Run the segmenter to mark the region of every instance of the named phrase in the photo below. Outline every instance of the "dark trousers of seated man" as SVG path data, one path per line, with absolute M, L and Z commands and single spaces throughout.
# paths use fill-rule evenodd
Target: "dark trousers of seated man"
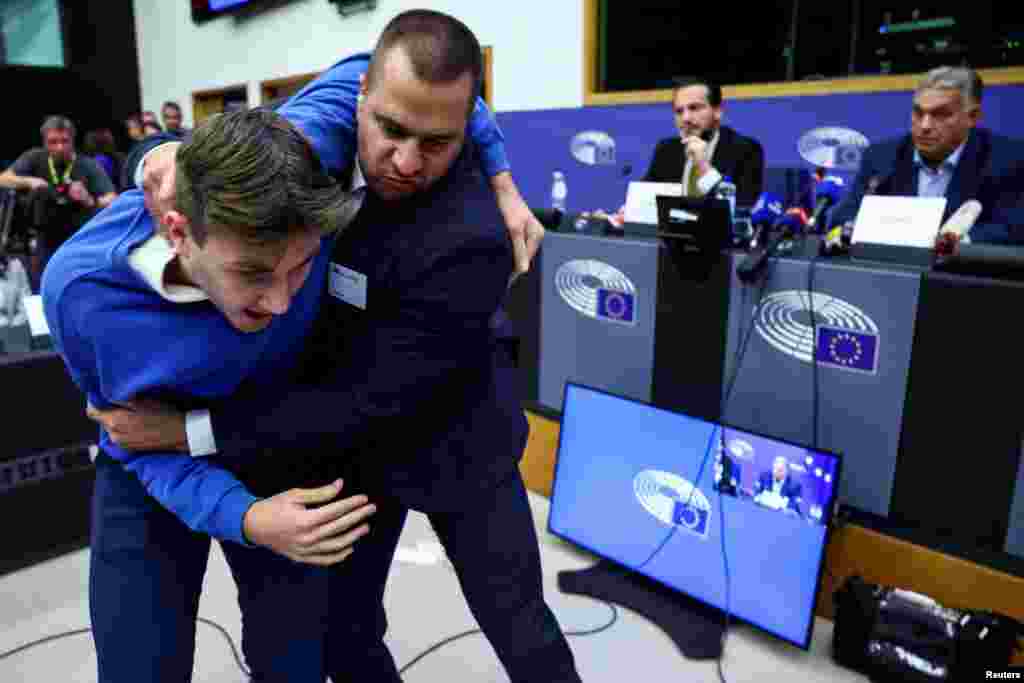
M 462 591 L 471 612 L 497 654 L 512 683 L 576 683 L 580 681 L 570 648 L 543 596 L 540 552 L 533 516 L 517 462 L 511 461 L 492 471 L 491 483 L 482 486 L 449 487 L 442 481 L 437 489 L 444 501 L 424 511 L 455 570 Z M 327 667 L 333 683 L 377 682 L 384 683 L 400 681 L 395 662 L 383 640 L 388 626 L 383 601 L 388 572 L 410 507 L 401 494 L 389 495 L 373 474 L 365 475 L 356 462 L 345 478 L 354 486 L 350 493 L 363 489 L 379 509 L 370 522 L 371 532 L 357 542 L 352 556 L 329 571 L 329 633 L 327 641 Z M 509 347 L 501 344 L 495 350 L 495 378 L 490 390 L 516 392 L 518 378 Z M 413 605 L 409 611 L 418 629 L 430 626 L 429 614 L 417 614 Z M 513 398 L 501 404 L 522 414 L 519 402 Z M 465 422 L 471 429 L 474 419 L 470 415 Z M 460 680 L 457 670 L 451 680 Z

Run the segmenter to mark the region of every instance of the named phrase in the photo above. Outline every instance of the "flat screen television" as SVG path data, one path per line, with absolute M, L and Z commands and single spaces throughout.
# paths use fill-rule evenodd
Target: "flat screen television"
M 570 382 L 566 386 L 548 528 L 552 533 L 631 571 L 637 572 L 677 592 L 737 618 L 806 650 L 812 638 L 815 605 L 841 470 L 841 456 L 688 416 Z M 728 567 L 728 605 L 726 595 L 726 559 Z
M 295 0 L 191 0 L 192 19 L 196 23 L 204 22 L 223 15 L 232 14 L 249 14 L 275 6 L 284 4 Z

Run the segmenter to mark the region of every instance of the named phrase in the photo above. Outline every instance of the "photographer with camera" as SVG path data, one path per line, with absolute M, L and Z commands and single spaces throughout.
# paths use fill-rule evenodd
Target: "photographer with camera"
M 86 156 L 75 154 L 75 127 L 71 120 L 63 116 L 49 116 L 40 128 L 44 147 L 31 149 L 22 154 L 9 169 L 0 174 L 0 186 L 20 191 L 19 201 L 29 222 L 39 237 L 33 259 L 32 276 L 33 290 L 37 291 L 43 269 L 54 251 L 97 212 L 111 203 L 117 195 L 113 183 L 96 161 Z

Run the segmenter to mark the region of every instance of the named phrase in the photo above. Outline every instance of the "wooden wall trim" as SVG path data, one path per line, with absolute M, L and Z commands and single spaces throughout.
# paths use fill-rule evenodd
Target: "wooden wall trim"
M 599 86 L 597 82 L 598 48 L 598 24 L 599 0 L 584 0 L 583 13 L 583 80 L 583 94 L 584 104 L 591 105 L 589 98 L 595 95 Z
M 520 464 L 520 468 L 526 488 L 550 499 L 554 476 L 555 459 L 558 447 L 559 422 L 525 411 L 531 428 L 525 452 Z
M 723 99 L 735 100 L 780 97 L 833 95 L 838 94 L 901 91 L 912 92 L 921 76 L 916 74 L 885 76 L 858 76 L 825 80 L 751 84 L 723 86 Z M 584 102 L 586 106 L 601 106 L 671 102 L 672 90 L 668 89 L 605 93 L 585 91 Z M 1024 67 L 1007 67 L 990 69 L 978 69 L 979 73 L 987 86 L 1024 84 Z
M 489 108 L 493 111 L 493 94 L 494 90 L 493 75 L 493 46 L 485 46 L 482 48 L 483 54 L 483 64 L 484 90 L 480 95 Z
M 318 77 L 323 72 L 307 72 L 309 73 L 298 74 L 277 78 L 261 81 L 260 85 L 262 90 L 285 87 L 300 83 L 304 85 Z
M 193 100 L 198 99 L 220 96 L 233 93 L 240 91 L 247 92 L 247 85 L 244 83 L 233 85 L 196 91 L 192 92 Z

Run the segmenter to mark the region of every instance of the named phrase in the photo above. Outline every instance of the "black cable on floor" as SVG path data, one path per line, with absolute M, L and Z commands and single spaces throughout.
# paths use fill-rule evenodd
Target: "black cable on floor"
M 448 644 L 469 636 L 482 633 L 481 629 L 471 629 L 446 638 L 432 645 L 417 655 L 400 669 L 398 674 L 402 675 L 421 660 Z M 618 621 L 618 610 L 612 603 L 603 603 L 611 609 L 611 617 L 607 623 L 593 629 L 580 631 L 567 631 L 564 635 L 568 637 L 576 637 L 594 635 L 608 629 Z
M 0 661 L 8 658 L 42 644 L 53 641 L 77 635 L 91 633 L 91 628 L 83 628 L 60 633 L 35 640 L 0 654 Z M 250 671 L 246 668 L 231 636 L 221 625 L 207 619 L 198 616 L 197 621 L 208 625 L 219 631 L 227 641 L 230 647 L 237 666 L 247 676 L 251 675 Z

